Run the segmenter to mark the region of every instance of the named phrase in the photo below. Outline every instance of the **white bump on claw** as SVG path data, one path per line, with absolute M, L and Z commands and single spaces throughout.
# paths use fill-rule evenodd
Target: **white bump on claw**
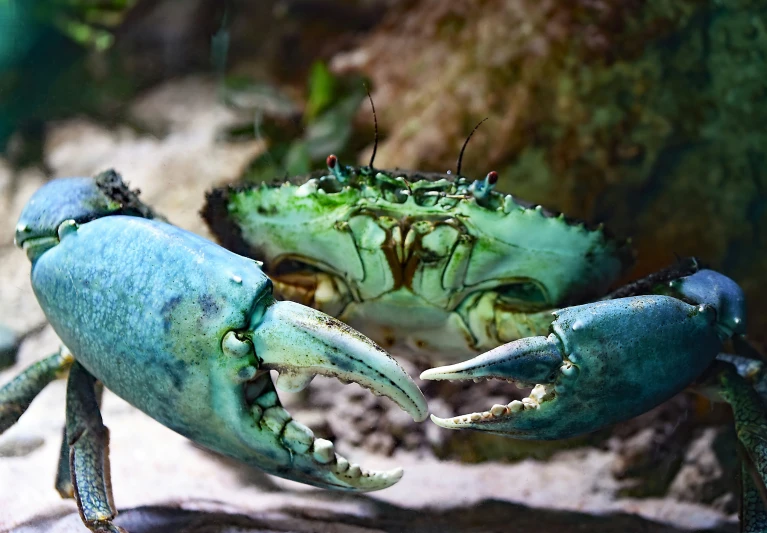
M 68 235 L 72 234 L 76 232 L 78 227 L 77 223 L 74 220 L 70 219 L 64 221 L 58 226 L 57 230 L 57 234 L 60 241 Z
M 530 394 L 530 398 L 531 398 L 537 402 L 540 403 L 550 398 L 553 391 L 554 391 L 554 387 L 550 385 L 538 384 L 533 389 Z
M 235 382 L 242 383 L 249 382 L 254 379 L 257 373 L 257 368 L 251 365 L 247 365 L 249 366 L 242 367 L 237 373 L 235 377 Z
M 351 464 L 346 474 L 348 476 L 353 478 L 357 478 L 360 477 L 361 473 L 361 469 L 359 465 L 357 464 Z
M 235 331 L 229 331 L 223 336 L 221 348 L 223 352 L 230 357 L 241 358 L 253 353 L 252 345 L 249 341 L 240 339 Z
M 323 464 L 330 463 L 334 456 L 335 455 L 333 442 L 321 438 L 314 441 L 314 449 L 313 456 L 316 461 Z
M 276 387 L 286 392 L 298 392 L 306 388 L 316 375 L 311 373 L 296 371 L 297 372 L 290 373 L 284 372 L 280 373 L 275 383 Z
M 274 391 L 270 391 L 261 395 L 256 399 L 256 403 L 260 406 L 265 409 L 275 406 L 278 402 L 278 397 Z
M 523 405 L 526 410 L 529 409 L 537 409 L 539 406 L 538 402 L 531 398 L 523 398 L 522 401 Z
M 290 414 L 286 410 L 279 406 L 275 406 L 265 410 L 263 414 L 263 423 L 274 433 L 279 434 L 291 418 Z
M 350 465 L 348 460 L 340 455 L 336 454 L 336 464 L 335 471 L 338 473 L 342 473 L 349 469 Z
M 494 416 L 499 416 L 503 414 L 506 414 L 508 410 L 507 406 L 498 404 L 494 404 L 496 405 L 493 405 L 490 411 Z
M 517 400 L 514 400 L 508 404 L 509 410 L 512 412 L 517 412 L 521 411 L 524 407 L 524 405 L 521 401 Z
M 306 453 L 311 447 L 314 437 L 313 431 L 306 426 L 292 419 L 287 425 L 283 434 L 283 438 L 287 446 L 292 450 L 298 453 Z

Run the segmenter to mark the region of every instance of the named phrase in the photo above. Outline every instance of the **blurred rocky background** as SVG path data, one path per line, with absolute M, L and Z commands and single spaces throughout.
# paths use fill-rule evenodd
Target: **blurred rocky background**
M 453 171 L 465 137 L 482 118 L 490 117 L 474 134 L 464 157 L 463 174 L 481 177 L 494 168 L 501 176 L 499 189 L 590 222 L 603 222 L 618 235 L 633 238 L 638 258 L 628 280 L 670 264 L 678 256 L 693 255 L 736 279 L 748 293 L 750 336 L 762 353 L 767 345 L 767 315 L 760 305 L 767 297 L 761 274 L 767 266 L 767 132 L 767 6 L 755 0 L 411 0 L 142 0 L 0 1 L 0 228 L 0 324 L 1 383 L 57 346 L 29 287 L 29 262 L 11 243 L 18 212 L 35 189 L 52 176 L 85 175 L 116 167 L 147 202 L 181 226 L 209 237 L 198 215 L 206 189 L 239 179 L 268 180 L 319 168 L 330 151 L 348 162 L 367 163 L 372 150 L 373 122 L 364 87 L 370 87 L 381 131 L 376 166 Z M 497 437 L 443 431 L 431 424 L 412 425 L 396 410 L 358 388 L 317 379 L 305 393 L 286 400 L 297 419 L 337 441 L 342 451 L 373 466 L 404 465 L 407 475 L 396 487 L 368 496 L 343 496 L 310 489 L 244 469 L 196 448 L 111 395 L 105 397 L 104 418 L 112 433 L 113 485 L 121 523 L 133 533 L 156 531 L 503 531 L 511 524 L 543 531 L 735 531 L 738 485 L 735 444 L 728 411 L 685 393 L 645 415 L 599 433 L 566 443 L 518 443 Z M 63 416 L 63 383 L 52 384 L 17 425 L 0 438 L 0 532 L 82 531 L 73 502 L 60 500 L 52 485 Z M 471 384 L 424 383 L 434 413 L 469 412 L 515 396 L 503 383 Z

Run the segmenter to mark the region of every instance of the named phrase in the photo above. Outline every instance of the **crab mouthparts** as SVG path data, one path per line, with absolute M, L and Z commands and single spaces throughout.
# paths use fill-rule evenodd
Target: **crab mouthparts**
M 498 379 L 514 383 L 519 388 L 533 388 L 528 397 L 512 401 L 506 405 L 496 404 L 485 411 L 443 418 L 431 414 L 431 420 L 439 426 L 450 429 L 484 429 L 493 432 L 493 426 L 503 423 L 522 421 L 517 419 L 531 417 L 546 411 L 556 400 L 558 396 L 565 394 L 568 386 L 577 376 L 579 369 L 564 357 L 558 338 L 553 334 L 548 337 L 530 337 L 509 343 L 462 363 L 426 370 L 421 375 L 421 379 L 436 380 L 473 380 L 477 382 L 489 379 Z

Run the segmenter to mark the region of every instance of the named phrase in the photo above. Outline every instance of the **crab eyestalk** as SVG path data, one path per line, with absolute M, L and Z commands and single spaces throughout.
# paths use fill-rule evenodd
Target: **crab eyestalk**
M 336 155 L 330 154 L 326 159 L 326 164 L 328 169 L 336 178 L 340 183 L 344 184 L 348 182 L 351 174 L 351 169 L 348 167 L 341 164 L 338 159 Z
M 490 171 L 483 180 L 474 181 L 469 188 L 469 192 L 478 200 L 484 200 L 489 196 L 494 189 L 499 177 L 498 173 L 495 171 Z

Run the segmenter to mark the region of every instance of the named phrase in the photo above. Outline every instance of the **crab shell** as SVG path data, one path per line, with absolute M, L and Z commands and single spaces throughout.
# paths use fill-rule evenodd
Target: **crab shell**
M 455 362 L 515 339 L 545 333 L 551 320 L 550 310 L 603 294 L 631 261 L 629 246 L 609 238 L 601 228 L 590 228 L 493 190 L 498 175 L 492 171 L 484 180 L 470 181 L 461 176 L 342 167 L 332 155 L 328 159 L 328 171 L 291 182 L 222 188 L 209 192 L 203 216 L 222 244 L 238 253 L 260 259 L 280 295 L 334 315 L 396 353 L 409 352 L 432 361 Z

